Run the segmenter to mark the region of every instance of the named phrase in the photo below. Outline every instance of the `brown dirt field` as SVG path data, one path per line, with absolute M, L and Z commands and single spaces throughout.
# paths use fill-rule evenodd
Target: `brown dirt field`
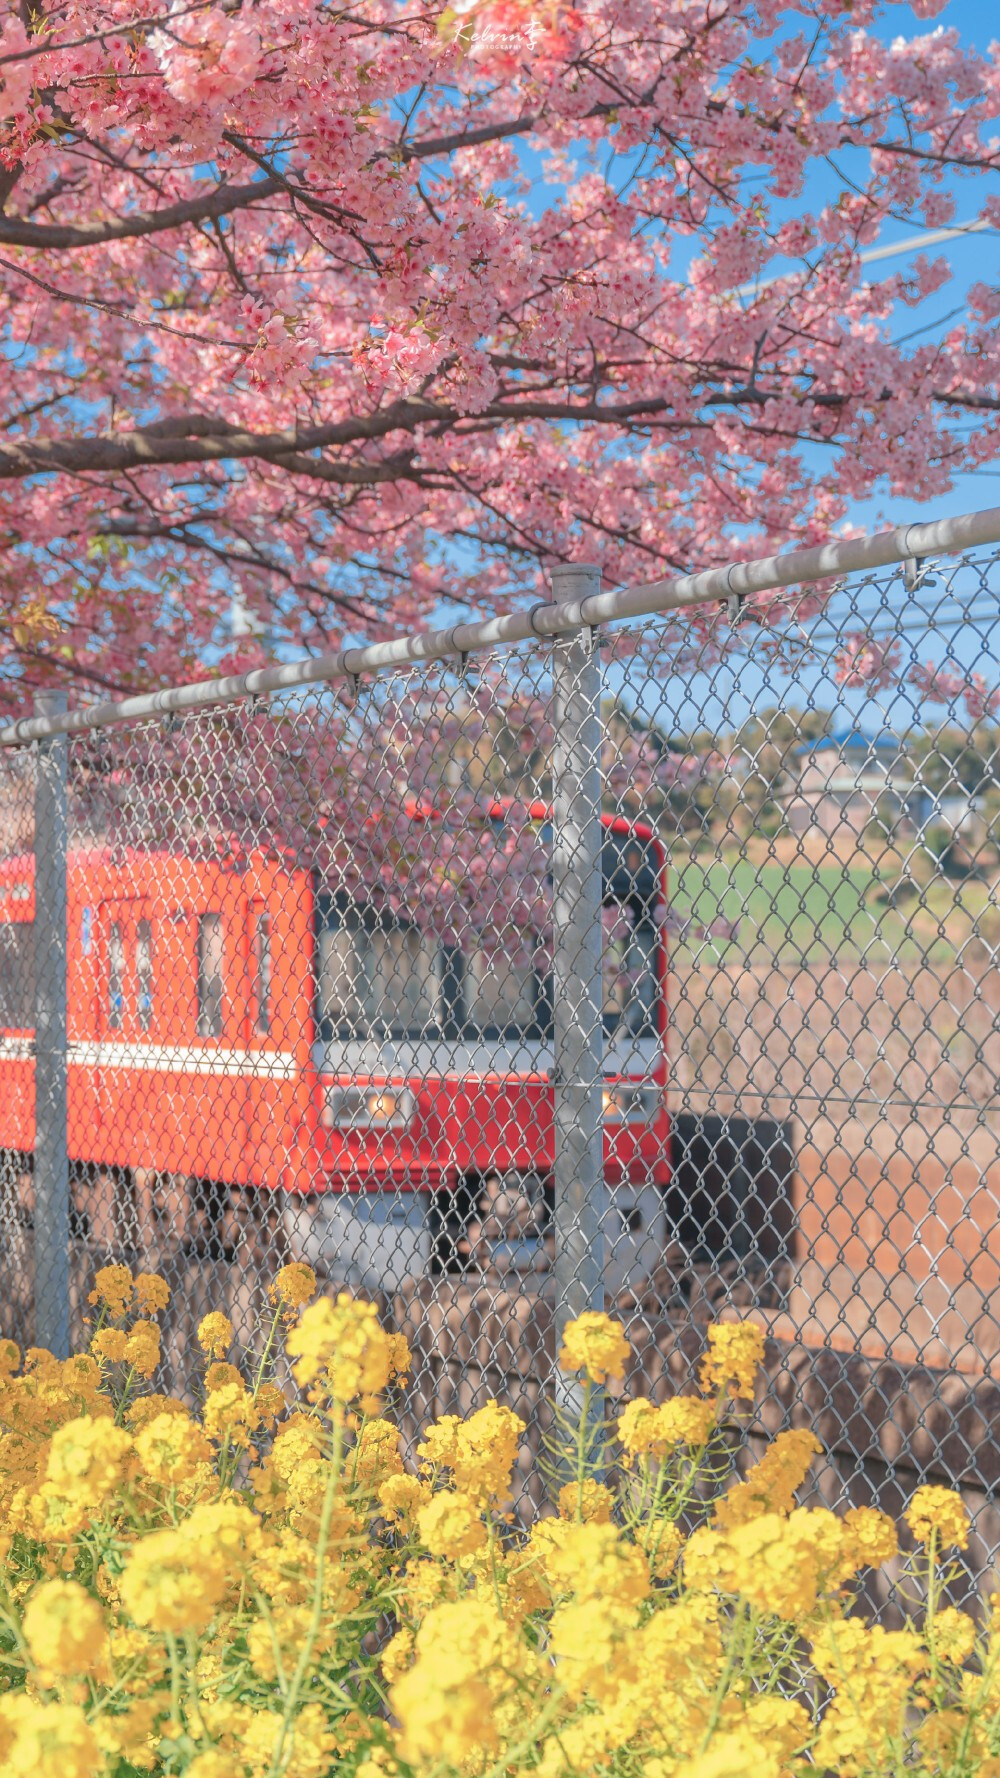
M 773 1118 L 789 1126 L 794 1157 L 795 1273 L 779 1333 L 831 1345 L 982 1372 L 1000 1355 L 1000 972 L 985 945 L 970 945 L 952 969 L 890 966 L 871 970 L 848 961 L 807 968 L 725 966 L 677 974 L 671 980 L 671 1097 L 674 1108 L 708 1114 Z

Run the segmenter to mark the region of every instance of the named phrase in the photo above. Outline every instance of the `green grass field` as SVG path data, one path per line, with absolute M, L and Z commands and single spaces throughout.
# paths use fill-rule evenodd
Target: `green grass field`
M 672 938 L 673 950 L 706 957 L 706 948 L 724 962 L 771 957 L 787 961 L 870 953 L 903 956 L 951 957 L 975 930 L 995 945 L 998 913 L 995 888 L 979 882 L 955 883 L 939 878 L 926 889 L 924 907 L 916 897 L 898 907 L 878 899 L 879 883 L 871 867 L 771 863 L 755 864 L 743 859 L 703 861 L 675 856 L 670 865 L 671 925 L 693 922 L 689 934 Z M 696 931 L 717 921 L 740 922 L 736 935 L 705 938 Z

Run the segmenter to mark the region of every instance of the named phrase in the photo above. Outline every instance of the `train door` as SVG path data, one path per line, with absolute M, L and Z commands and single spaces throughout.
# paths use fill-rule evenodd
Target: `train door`
M 146 898 L 107 900 L 99 910 L 101 956 L 99 1026 L 102 1069 L 102 1121 L 114 1123 L 116 1164 L 238 1185 L 244 1182 L 249 1059 L 245 1037 L 247 897 L 236 874 L 213 867 L 192 870 L 186 878 Z

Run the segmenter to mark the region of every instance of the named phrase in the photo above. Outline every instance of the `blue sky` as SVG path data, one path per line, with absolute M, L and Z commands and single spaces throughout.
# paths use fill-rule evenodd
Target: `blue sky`
M 924 586 L 919 606 L 897 581 L 836 596 L 830 608 L 830 622 L 814 628 L 816 657 L 798 668 L 793 689 L 780 670 L 764 665 L 751 629 L 745 652 L 712 672 L 657 679 L 655 665 L 643 686 L 640 704 L 669 728 L 684 732 L 702 725 L 719 729 L 738 726 L 752 712 L 783 702 L 837 709 L 837 720 L 876 730 L 884 723 L 902 731 L 925 713 L 943 721 L 946 711 L 919 712 L 913 689 L 904 683 L 895 693 L 872 696 L 838 690 L 833 681 L 832 656 L 839 630 L 864 628 L 870 618 L 874 632 L 885 636 L 897 628 L 893 610 L 901 609 L 904 669 L 915 661 L 954 662 L 981 673 L 992 686 L 1000 682 L 1000 623 L 993 622 L 992 611 L 1000 608 L 1000 566 L 992 565 L 985 594 L 979 574 L 965 571 L 953 579 L 939 575 L 935 586 Z M 956 477 L 952 489 L 928 507 L 882 492 L 852 504 L 848 520 L 868 531 L 1000 505 L 1000 465 Z M 891 6 L 875 27 L 886 39 L 922 34 L 937 27 L 957 30 L 963 39 L 983 51 L 1000 33 L 1000 11 L 995 0 L 952 0 L 935 21 L 919 21 L 908 6 Z M 918 311 L 919 322 L 944 319 L 973 280 L 1000 277 L 1000 235 L 980 232 L 929 250 L 948 259 L 954 278 Z M 950 184 L 956 199 L 955 224 L 972 219 L 983 197 L 983 180 L 955 179 Z M 820 167 L 798 207 L 811 208 L 825 200 L 825 183 L 834 188 L 833 175 Z M 904 241 L 921 227 L 889 223 L 877 244 Z M 876 269 L 888 272 L 906 265 L 906 255 L 886 261 Z

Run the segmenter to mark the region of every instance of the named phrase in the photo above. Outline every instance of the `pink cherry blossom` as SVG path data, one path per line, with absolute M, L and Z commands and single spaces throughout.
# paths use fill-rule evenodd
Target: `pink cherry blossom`
M 174 6 L 166 29 L 154 31 L 148 44 L 162 67 L 167 89 L 180 103 L 195 106 L 208 102 L 234 98 L 252 82 L 260 69 L 261 47 L 258 32 L 237 13 L 227 13 L 215 7 L 192 9 L 186 6 Z
M 902 646 L 897 640 L 876 638 L 864 632 L 855 632 L 847 636 L 843 647 L 836 656 L 835 682 L 848 689 L 864 688 L 872 692 L 883 689 L 897 680 L 902 657 Z
M 971 671 L 964 687 L 962 695 L 969 718 L 974 723 L 992 718 L 1000 711 L 1000 688 L 989 689 L 983 676 Z
M 909 675 L 909 682 L 917 691 L 921 699 L 954 707 L 965 694 L 970 682 L 965 674 L 947 667 L 935 667 L 931 662 L 921 666 L 915 664 Z
M 968 278 L 957 254 L 943 306 L 946 258 L 864 263 L 870 244 L 951 221 L 954 213 L 995 224 L 1000 53 L 891 0 L 759 0 L 755 8 L 564 0 L 374 0 L 347 10 L 316 0 L 169 0 L 146 14 L 126 0 L 66 0 L 42 14 L 10 12 L 0 29 L 0 538 L 0 706 L 19 711 L 38 685 L 65 684 L 76 699 L 309 653 L 545 597 L 552 565 L 586 555 L 614 585 L 817 541 L 842 527 L 854 501 L 874 499 L 890 524 L 929 512 L 957 475 L 996 462 L 1000 295 L 985 250 Z M 694 612 L 664 625 L 674 673 L 705 671 L 742 637 Z M 787 597 L 755 603 L 756 646 L 767 663 L 793 662 L 799 643 Z M 846 637 L 842 683 L 883 687 L 899 662 Z M 690 764 L 658 761 L 659 795 L 683 796 Z M 818 614 L 829 591 L 804 594 L 799 614 Z

